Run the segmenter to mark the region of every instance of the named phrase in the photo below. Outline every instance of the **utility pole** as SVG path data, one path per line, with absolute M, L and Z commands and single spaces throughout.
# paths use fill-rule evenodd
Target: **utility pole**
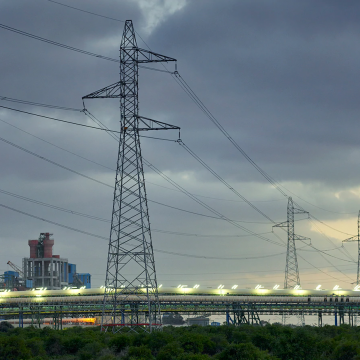
M 360 266 L 360 211 L 359 209 L 358 218 L 358 233 L 357 235 L 347 239 L 343 240 L 343 242 L 352 242 L 357 241 L 358 245 L 358 255 L 357 272 L 357 276 L 356 285 L 360 285 L 359 283 L 360 279 L 359 280 Z
M 108 98 L 120 98 L 120 132 L 118 156 L 108 254 L 101 326 L 102 332 L 110 328 L 113 332 L 128 331 L 138 332 L 143 330 L 149 332 L 161 329 L 161 321 L 155 265 L 151 234 L 140 141 L 139 131 L 179 129 L 181 128 L 147 118 L 139 116 L 138 97 L 138 72 L 139 64 L 145 63 L 177 61 L 172 58 L 139 48 L 137 44 L 134 28 L 131 20 L 126 20 L 120 47 L 120 81 L 83 97 L 83 99 Z
M 310 240 L 309 238 L 298 235 L 295 234 L 295 229 L 294 214 L 310 214 L 305 211 L 300 209 L 294 208 L 292 197 L 288 197 L 287 214 L 287 221 L 275 225 L 272 227 L 278 227 L 287 228 L 287 246 L 286 263 L 285 270 L 284 289 L 291 289 L 300 288 L 301 285 L 300 280 L 296 249 L 295 240 Z M 300 316 L 300 325 L 304 325 L 304 316 L 302 313 Z M 283 322 L 285 325 L 285 316 L 283 316 Z

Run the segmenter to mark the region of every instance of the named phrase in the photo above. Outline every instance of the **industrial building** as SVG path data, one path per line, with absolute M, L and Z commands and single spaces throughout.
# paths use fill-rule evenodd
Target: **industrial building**
M 30 257 L 23 259 L 22 270 L 9 261 L 8 264 L 16 271 L 6 271 L 0 279 L 0 285 L 4 288 L 14 288 L 18 290 L 23 290 L 31 288 L 46 288 L 50 290 L 57 290 L 65 288 L 63 287 L 91 288 L 91 275 L 88 273 L 76 273 L 76 264 L 69 263 L 68 259 L 60 257 L 60 255 L 53 255 L 54 239 L 50 238 L 53 235 L 49 233 L 41 233 L 39 239 L 35 240 L 29 240 L 28 244 L 30 248 Z

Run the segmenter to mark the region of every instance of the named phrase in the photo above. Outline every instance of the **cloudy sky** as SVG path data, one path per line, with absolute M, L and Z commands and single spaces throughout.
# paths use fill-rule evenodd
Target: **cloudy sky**
M 214 218 L 214 214 L 179 191 L 148 167 L 144 166 L 157 271 L 158 282 L 168 286 L 200 284 L 205 287 L 229 286 L 250 287 L 261 284 L 267 287 L 283 283 L 286 255 L 286 233 L 277 227 L 272 234 L 273 222 L 286 221 L 287 195 L 312 215 L 296 215 L 295 232 L 312 240 L 297 243 L 302 288 L 313 288 L 319 284 L 331 289 L 336 284 L 349 289 L 356 280 L 357 245 L 354 241 L 341 248 L 342 240 L 357 234 L 360 188 L 358 102 L 360 49 L 358 44 L 360 4 L 356 1 L 318 0 L 280 0 L 271 2 L 263 0 L 101 0 L 63 0 L 59 3 L 47 0 L 0 0 L 0 36 L 1 106 L 94 126 L 98 126 L 81 112 L 40 107 L 9 101 L 9 98 L 81 110 L 83 96 L 119 80 L 119 64 L 72 51 L 27 37 L 5 28 L 9 27 L 79 49 L 117 59 L 125 19 L 133 19 L 139 46 L 177 59 L 179 73 L 209 111 L 253 161 L 276 181 L 282 192 L 275 188 L 255 169 L 168 73 L 140 69 L 140 115 L 180 126 L 182 141 L 244 198 L 237 196 L 176 143 L 142 138 L 142 150 L 144 158 L 201 201 L 237 224 Z M 118 145 L 108 134 L 6 109 L 0 107 L 0 233 L 1 237 L 0 270 L 6 271 L 8 259 L 20 266 L 23 257 L 29 256 L 28 240 L 38 238 L 40 232 L 52 232 L 55 240 L 54 252 L 77 264 L 77 272 L 91 272 L 94 287 L 104 284 L 108 241 L 91 236 L 109 237 L 113 190 Z M 94 116 L 111 129 L 119 130 L 119 100 L 87 100 L 85 106 Z M 153 135 L 176 141 L 178 137 L 176 130 Z M 174 63 L 165 66 L 174 72 Z M 249 206 L 242 198 L 251 202 L 256 209 Z M 88 233 L 76 232 L 68 227 Z

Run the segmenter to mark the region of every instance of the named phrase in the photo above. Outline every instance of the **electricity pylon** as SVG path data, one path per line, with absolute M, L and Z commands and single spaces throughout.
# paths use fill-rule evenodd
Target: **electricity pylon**
M 126 20 L 120 47 L 120 81 L 83 97 L 83 99 L 106 98 L 120 98 L 120 134 L 118 156 L 109 244 L 101 326 L 101 330 L 106 331 L 110 326 L 114 333 L 126 328 L 136 332 L 143 330 L 148 332 L 161 329 L 161 321 L 158 291 L 149 217 L 139 133 L 141 131 L 179 129 L 181 128 L 147 118 L 139 116 L 138 97 L 138 72 L 139 64 L 144 63 L 177 61 L 172 58 L 139 48 L 137 44 L 134 28 L 131 20 Z
M 297 214 L 308 214 L 308 212 L 300 209 L 294 208 L 292 197 L 288 197 L 287 214 L 287 221 L 274 225 L 274 227 L 280 227 L 287 228 L 287 246 L 286 265 L 285 270 L 284 289 L 289 289 L 300 288 L 301 285 L 300 280 L 296 249 L 295 240 L 310 240 L 309 238 L 298 235 L 295 234 L 294 215 Z M 304 315 L 300 314 L 300 325 L 304 325 Z M 283 315 L 283 323 L 285 324 L 286 319 Z
M 360 272 L 360 211 L 359 209 L 358 218 L 358 233 L 357 235 L 347 239 L 343 240 L 343 242 L 350 242 L 357 241 L 358 243 L 358 255 L 357 272 L 357 276 L 356 285 L 360 285 L 359 283 L 360 279 L 359 280 Z

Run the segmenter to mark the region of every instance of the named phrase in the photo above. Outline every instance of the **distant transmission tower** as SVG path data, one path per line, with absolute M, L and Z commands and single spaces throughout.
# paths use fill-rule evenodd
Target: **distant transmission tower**
M 295 234 L 294 217 L 295 214 L 308 214 L 308 212 L 300 209 L 294 208 L 292 197 L 288 197 L 287 214 L 287 221 L 278 224 L 273 227 L 283 227 L 287 228 L 287 248 L 286 263 L 285 272 L 284 289 L 293 289 L 297 286 L 300 286 L 300 280 L 298 264 L 296 250 L 295 240 L 310 240 L 308 238 Z
M 343 240 L 343 242 L 350 242 L 357 241 L 358 243 L 358 255 L 357 272 L 357 276 L 356 285 L 360 285 L 359 283 L 360 281 L 359 277 L 360 275 L 360 212 L 359 210 L 358 217 L 358 233 L 357 235 L 347 239 Z
M 150 332 L 157 329 L 161 329 L 161 322 L 157 283 L 147 200 L 139 135 L 139 131 L 179 129 L 175 126 L 139 116 L 138 99 L 138 65 L 144 63 L 176 61 L 175 59 L 146 50 L 138 48 L 132 21 L 126 20 L 120 47 L 120 81 L 83 97 L 83 99 L 106 98 L 120 98 L 120 136 L 111 225 L 101 326 L 101 330 L 106 331 L 110 326 L 114 333 L 126 328 L 136 332 L 141 329 Z
M 310 240 L 309 238 L 298 235 L 295 234 L 294 215 L 297 214 L 308 214 L 308 212 L 300 209 L 294 208 L 292 197 L 288 197 L 287 214 L 287 221 L 278 224 L 273 227 L 282 227 L 287 228 L 287 248 L 286 263 L 285 272 L 284 289 L 293 289 L 301 286 L 300 281 L 299 271 L 297 258 L 295 240 Z M 304 325 L 305 322 L 303 314 L 300 314 L 298 319 L 300 324 L 298 325 Z M 284 314 L 283 319 L 284 325 L 286 321 L 286 317 Z

